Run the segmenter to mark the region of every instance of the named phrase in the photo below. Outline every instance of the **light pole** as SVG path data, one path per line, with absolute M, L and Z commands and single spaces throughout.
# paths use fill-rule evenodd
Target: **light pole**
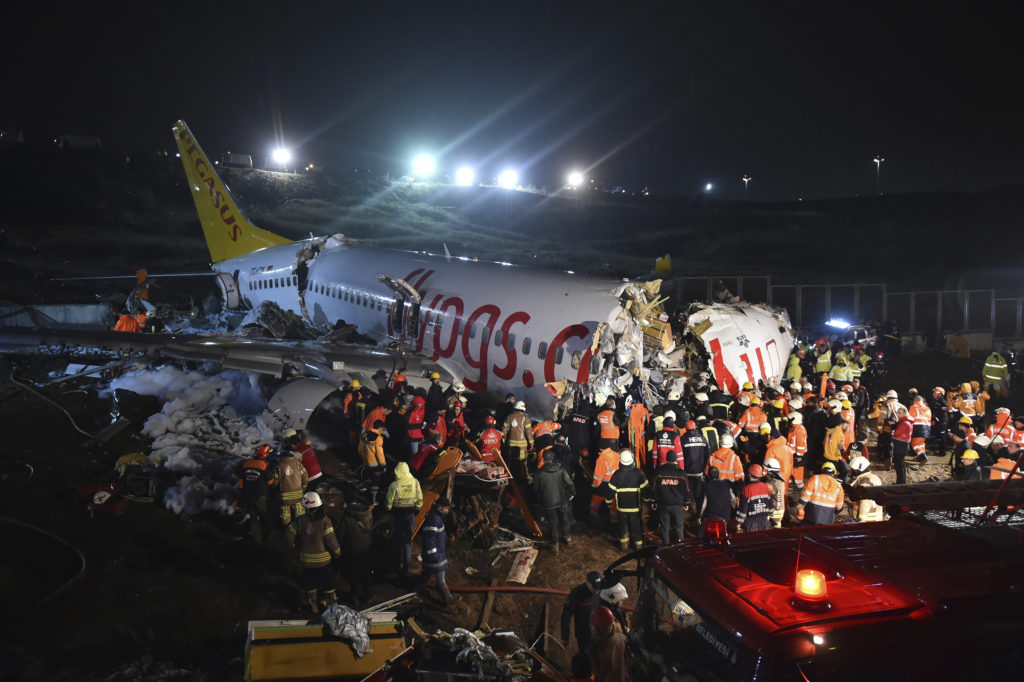
M 880 164 L 886 160 L 878 154 L 874 159 L 876 166 L 876 195 L 880 195 Z
M 744 198 L 746 202 L 748 199 L 748 189 L 749 181 L 751 180 L 751 176 L 749 174 L 745 174 L 742 178 L 744 185 Z

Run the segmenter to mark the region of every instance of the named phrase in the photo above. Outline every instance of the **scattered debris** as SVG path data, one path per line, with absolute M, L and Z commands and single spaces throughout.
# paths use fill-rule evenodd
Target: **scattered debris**
M 519 553 L 512 565 L 505 581 L 525 584 L 539 553 L 536 548 L 530 548 Z

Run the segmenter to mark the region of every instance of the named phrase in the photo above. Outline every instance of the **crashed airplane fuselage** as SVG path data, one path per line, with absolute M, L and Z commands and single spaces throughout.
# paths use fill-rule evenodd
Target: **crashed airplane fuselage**
M 172 127 L 227 307 L 255 308 L 269 301 L 302 317 L 312 327 L 326 333 L 340 320 L 356 326 L 362 334 L 386 343 L 401 341 L 404 349 L 431 359 L 472 392 L 514 393 L 538 413 L 549 413 L 556 400 L 545 384 L 563 381 L 606 385 L 627 371 L 646 382 L 651 376 L 642 366 L 657 355 L 658 347 L 644 349 L 639 335 L 655 311 L 651 287 L 563 273 L 366 247 L 337 236 L 292 242 L 259 228 L 248 221 L 182 120 Z M 754 305 L 709 306 L 707 320 L 699 332 L 712 372 L 727 371 L 772 382 L 779 379 L 792 342 L 787 319 L 782 329 L 779 312 Z M 656 359 L 661 370 L 686 369 L 671 357 L 670 336 Z M 615 331 L 614 338 L 602 332 L 595 344 L 594 333 L 599 327 Z M 636 341 L 631 347 L 624 335 L 629 331 Z M 608 341 L 618 353 L 605 351 Z

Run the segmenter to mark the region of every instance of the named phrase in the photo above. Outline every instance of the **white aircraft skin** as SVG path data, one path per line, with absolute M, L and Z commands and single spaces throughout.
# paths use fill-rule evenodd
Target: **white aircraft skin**
M 617 312 L 620 303 L 612 291 L 622 281 L 599 278 L 354 245 L 338 238 L 292 242 L 260 229 L 247 220 L 183 121 L 172 128 L 213 259 L 212 267 L 229 289 L 234 281 L 244 302 L 254 307 L 267 300 L 293 312 L 319 330 L 328 331 L 340 320 L 355 325 L 360 333 L 386 344 L 402 334 L 392 326 L 392 309 L 402 305 L 408 322 L 412 303 L 377 278 L 381 275 L 403 280 L 417 292 L 421 301 L 417 333 L 406 338 L 409 349 L 438 363 L 472 392 L 513 393 L 536 415 L 549 415 L 555 399 L 544 383 L 567 379 L 585 384 L 590 376 L 590 348 L 597 325 Z M 722 328 L 731 338 L 716 339 L 716 321 L 725 320 L 714 305 L 701 337 L 714 359 L 714 372 L 726 370 L 737 376 L 755 379 L 749 359 L 768 345 L 763 357 L 786 358 L 792 345 L 791 333 L 778 331 L 778 320 L 756 306 L 727 306 L 729 322 Z M 766 381 L 777 382 L 785 368 L 772 362 L 753 369 Z M 300 259 L 308 264 L 303 307 L 298 284 Z M 305 258 L 301 254 L 312 247 L 321 248 L 315 257 Z M 731 336 L 747 333 L 738 345 Z

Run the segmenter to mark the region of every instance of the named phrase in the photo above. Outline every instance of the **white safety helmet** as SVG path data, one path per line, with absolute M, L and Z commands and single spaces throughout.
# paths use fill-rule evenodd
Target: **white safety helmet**
M 789 418 L 790 422 L 794 424 L 802 424 L 803 420 L 803 416 L 801 412 L 790 413 Z
M 599 594 L 601 599 L 613 605 L 616 605 L 628 598 L 628 593 L 626 589 L 620 582 L 613 586 L 601 590 Z
M 893 399 L 898 399 L 898 393 L 894 390 L 888 390 L 885 396 L 887 401 L 888 400 Z
M 768 458 L 764 460 L 764 465 L 767 470 L 773 472 L 781 472 L 781 467 L 780 462 L 775 458 Z
M 458 383 L 453 384 L 453 390 L 458 393 L 463 393 L 466 389 L 466 388 L 464 384 L 460 382 L 456 382 Z
M 701 402 L 708 402 L 709 398 L 708 394 L 703 392 L 699 392 L 694 395 L 696 401 Z
M 293 437 L 297 435 L 297 431 L 293 428 L 288 428 L 284 429 L 282 433 L 283 438 L 289 438 Z
M 519 411 L 525 411 L 526 407 L 525 402 L 520 400 L 515 403 L 513 409 Z
M 748 394 L 744 394 L 739 396 L 738 401 L 740 405 L 746 406 L 750 406 L 750 398 Z
M 669 392 L 668 397 L 668 401 L 673 402 L 677 401 L 681 398 L 679 390 L 674 390 Z
M 668 419 L 670 418 L 674 420 L 676 419 L 676 415 L 674 411 L 672 410 L 666 410 L 663 415 L 663 419 Z
M 92 498 L 92 503 L 97 506 L 102 505 L 109 501 L 112 496 L 110 492 L 103 490 L 95 492 Z
M 790 384 L 790 390 L 794 392 L 798 392 L 802 391 L 802 386 L 799 382 L 795 381 L 794 382 Z
M 988 447 L 991 443 L 991 439 L 987 436 L 983 434 L 979 434 L 981 435 L 976 436 L 973 442 L 975 449 Z
M 699 373 L 699 378 L 704 381 L 708 381 L 712 378 L 710 373 L 706 371 L 703 371 Z
M 635 458 L 633 452 L 627 449 L 621 451 L 619 458 L 619 462 L 620 466 L 632 466 L 635 462 Z
M 798 410 L 802 409 L 804 405 L 802 398 L 798 397 L 790 400 L 788 404 L 792 410 Z
M 735 443 L 735 439 L 731 433 L 725 433 L 721 438 L 721 445 L 726 448 L 732 448 Z
M 309 509 L 317 508 L 322 506 L 322 500 L 319 494 L 315 492 L 308 492 L 303 495 L 302 502 L 303 506 Z
M 843 391 L 839 391 L 835 393 L 835 398 L 840 401 L 848 399 L 848 395 Z
M 870 468 L 870 462 L 865 456 L 857 455 L 850 462 L 850 468 L 857 473 L 862 473 L 868 471 Z
M 838 410 L 842 409 L 841 401 L 836 399 L 828 400 L 828 407 L 834 410 Z

